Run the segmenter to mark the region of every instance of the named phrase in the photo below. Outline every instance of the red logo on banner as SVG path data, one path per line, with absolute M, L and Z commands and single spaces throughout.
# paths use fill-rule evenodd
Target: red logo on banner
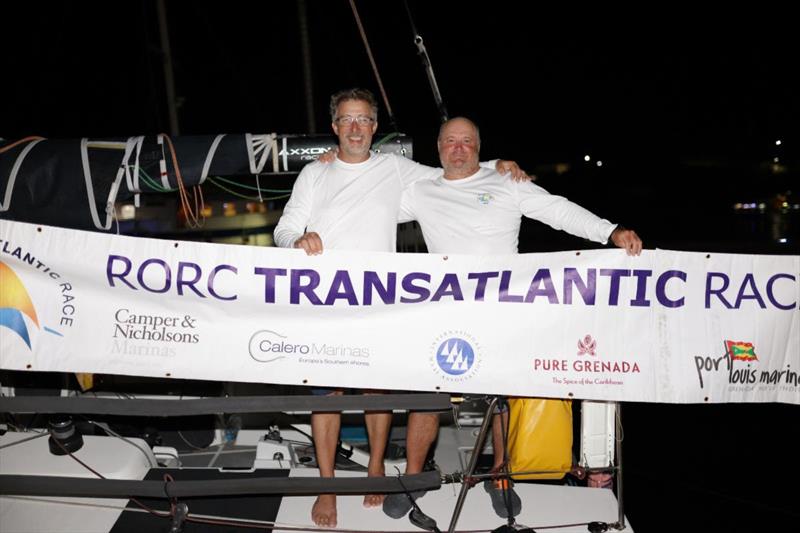
M 577 355 L 588 355 L 595 356 L 596 352 L 597 342 L 591 336 L 587 334 L 583 339 L 578 341 L 578 350 Z

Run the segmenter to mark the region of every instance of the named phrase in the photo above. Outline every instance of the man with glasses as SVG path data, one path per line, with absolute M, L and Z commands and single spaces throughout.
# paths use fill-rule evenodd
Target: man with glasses
M 397 221 L 402 191 L 418 180 L 432 180 L 441 175 L 441 169 L 430 168 L 393 154 L 377 154 L 370 151 L 373 136 L 377 129 L 377 103 L 371 92 L 361 89 L 351 89 L 336 93 L 331 97 L 330 111 L 333 130 L 339 141 L 337 158 L 331 163 L 314 162 L 304 167 L 294 185 L 291 197 L 274 232 L 275 243 L 281 247 L 303 248 L 309 256 L 322 253 L 324 248 L 330 249 L 396 252 Z M 339 413 L 312 413 L 312 435 L 321 477 L 333 477 L 341 420 Z M 391 412 L 373 412 L 365 414 L 370 450 L 368 476 L 384 476 L 383 460 L 391 422 Z M 337 523 L 336 496 L 324 493 L 318 497 L 312 509 L 312 519 L 317 526 L 335 527 Z M 514 179 L 526 179 L 527 175 L 514 163 L 500 160 L 494 165 L 499 173 L 510 171 Z M 385 495 L 365 495 L 364 507 L 376 507 L 382 505 Z M 340 390 L 315 390 L 314 394 L 343 394 Z
M 635 232 L 600 218 L 565 198 L 553 195 L 530 182 L 514 182 L 502 178 L 493 170 L 479 167 L 480 136 L 477 126 L 467 118 L 453 118 L 442 125 L 437 143 L 444 174 L 433 180 L 419 181 L 404 190 L 401 202 L 400 222 L 414 220 L 419 221 L 429 253 L 456 253 L 490 255 L 517 253 L 521 217 L 525 216 L 545 223 L 556 229 L 600 243 L 611 241 L 630 255 L 640 255 L 643 243 Z M 407 474 L 421 473 L 430 446 L 437 436 L 439 424 L 438 413 L 413 413 L 409 418 L 407 441 Z M 497 514 L 506 519 L 509 505 L 514 516 L 521 511 L 521 500 L 509 489 L 509 502 L 502 493 L 509 487 L 503 478 L 485 482 Z M 508 423 L 508 414 L 494 415 L 493 424 L 494 472 L 500 471 L 505 462 L 503 436 Z M 413 507 L 406 494 L 391 494 L 384 500 L 383 508 L 387 515 L 397 519 L 403 516 Z M 413 493 L 415 499 L 425 493 Z

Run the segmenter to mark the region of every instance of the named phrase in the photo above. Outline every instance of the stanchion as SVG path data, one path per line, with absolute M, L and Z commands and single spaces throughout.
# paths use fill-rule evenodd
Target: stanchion
M 467 471 L 459 494 L 451 521 L 448 529 L 448 533 L 454 533 L 456 525 L 469 489 L 469 481 L 475 470 L 480 453 L 484 445 L 489 426 L 491 425 L 493 413 L 498 401 L 498 397 L 493 397 L 489 403 L 478 435 L 472 453 Z

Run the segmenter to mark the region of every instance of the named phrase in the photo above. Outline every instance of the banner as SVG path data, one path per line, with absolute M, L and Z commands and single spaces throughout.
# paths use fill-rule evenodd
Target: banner
M 800 404 L 800 257 L 693 253 L 655 250 L 631 258 L 619 249 L 497 256 L 371 253 L 331 251 L 308 257 L 302 251 L 124 237 L 12 222 L 0 220 L 0 368 L 17 370 L 79 372 L 247 382 L 673 403 L 776 402 Z

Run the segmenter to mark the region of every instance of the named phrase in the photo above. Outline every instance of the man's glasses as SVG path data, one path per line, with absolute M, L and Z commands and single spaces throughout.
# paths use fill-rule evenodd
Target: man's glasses
M 376 121 L 372 117 L 364 116 L 358 116 L 356 117 L 348 115 L 344 115 L 336 118 L 335 121 L 338 125 L 343 126 L 350 125 L 355 122 L 359 126 L 367 126 L 371 125 Z

